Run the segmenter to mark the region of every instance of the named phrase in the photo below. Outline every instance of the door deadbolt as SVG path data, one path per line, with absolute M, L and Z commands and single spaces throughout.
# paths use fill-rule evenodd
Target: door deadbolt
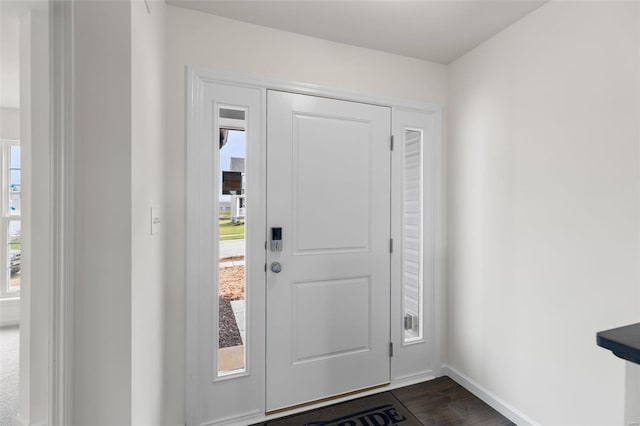
M 278 251 L 282 251 L 282 228 L 280 227 L 272 227 L 271 230 L 271 251 L 278 252 Z
M 282 270 L 282 265 L 278 262 L 272 262 L 271 266 L 270 267 L 271 271 L 275 273 L 280 273 Z

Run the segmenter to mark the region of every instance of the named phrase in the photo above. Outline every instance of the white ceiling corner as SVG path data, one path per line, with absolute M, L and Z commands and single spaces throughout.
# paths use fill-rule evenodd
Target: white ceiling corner
M 448 64 L 542 5 L 548 0 L 421 0 L 416 1 L 398 0 L 323 0 L 208 0 L 165 0 L 172 5 L 192 9 L 236 20 L 333 41 L 421 59 L 444 64 Z

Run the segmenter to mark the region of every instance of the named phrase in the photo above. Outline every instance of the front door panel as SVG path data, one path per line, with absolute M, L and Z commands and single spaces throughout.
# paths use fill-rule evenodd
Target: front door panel
M 282 251 L 267 251 L 267 410 L 273 410 L 389 382 L 390 206 L 390 108 L 288 93 L 269 91 L 267 105 L 267 226 L 282 228 Z M 275 261 L 281 265 L 281 272 L 276 267 L 270 267 Z

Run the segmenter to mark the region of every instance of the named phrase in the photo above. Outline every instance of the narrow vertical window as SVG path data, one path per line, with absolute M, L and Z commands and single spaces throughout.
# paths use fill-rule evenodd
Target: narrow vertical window
M 0 205 L 1 214 L 0 219 L 0 241 L 5 249 L 1 250 L 0 267 L 4 271 L 0 278 L 0 297 L 5 298 L 19 297 L 21 285 L 21 177 L 21 156 L 20 145 L 15 141 L 3 141 L 0 145 L 0 163 L 2 170 L 1 176 L 2 186 Z
M 246 299 L 245 261 L 246 255 L 246 237 L 245 232 L 247 213 L 245 159 L 246 161 L 246 110 L 235 107 L 220 107 L 219 111 L 218 166 L 218 210 L 217 214 L 219 258 L 217 259 L 218 269 L 218 376 L 226 376 L 246 371 Z
M 422 198 L 423 190 L 423 134 L 422 130 L 405 129 L 403 137 L 402 222 L 402 280 L 404 335 L 404 343 L 423 339 L 423 236 L 423 202 Z

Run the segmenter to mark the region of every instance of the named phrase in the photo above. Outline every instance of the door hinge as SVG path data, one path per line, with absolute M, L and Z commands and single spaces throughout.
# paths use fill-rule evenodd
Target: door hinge
M 267 265 L 265 262 L 264 267 L 264 271 L 267 272 Z
M 394 135 L 391 135 L 390 140 L 390 150 L 393 151 L 394 147 Z
M 390 253 L 393 253 L 393 238 L 390 238 L 389 243 L 389 247 Z
M 394 349 L 393 342 L 389 342 L 389 356 L 392 357 L 394 356 Z

